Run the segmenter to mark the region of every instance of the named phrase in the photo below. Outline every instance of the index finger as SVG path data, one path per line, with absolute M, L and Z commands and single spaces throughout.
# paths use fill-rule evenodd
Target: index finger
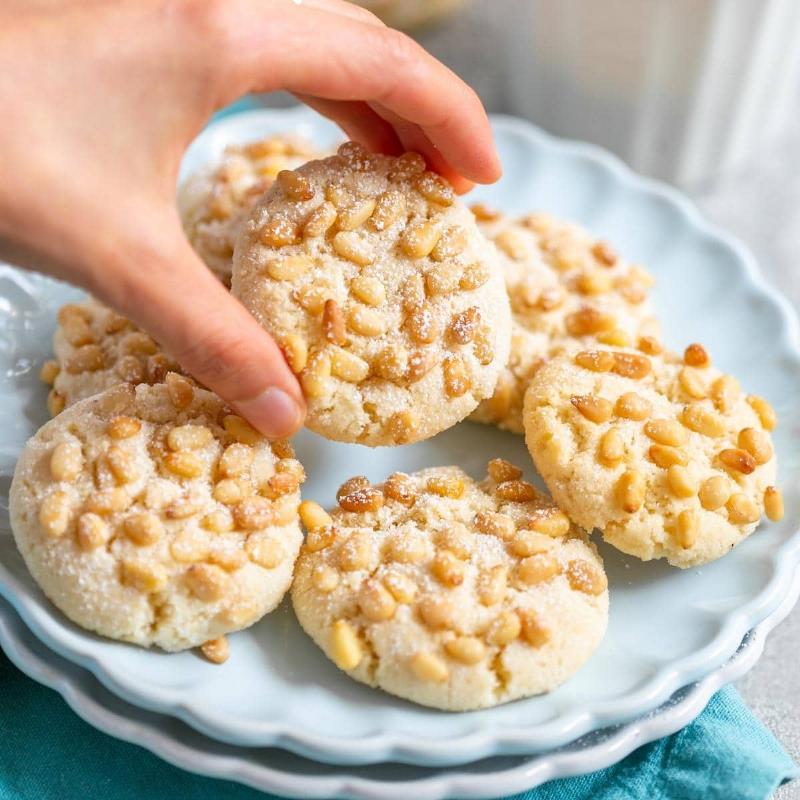
M 291 3 L 271 6 L 271 15 L 264 14 L 264 4 L 258 0 L 240 0 L 226 5 L 227 40 L 222 52 L 245 90 L 269 91 L 279 89 L 326 99 L 374 103 L 420 129 L 450 167 L 468 180 L 485 183 L 499 179 L 501 170 L 489 122 L 480 99 L 470 87 L 406 35 L 392 29 L 371 24 L 352 17 Z

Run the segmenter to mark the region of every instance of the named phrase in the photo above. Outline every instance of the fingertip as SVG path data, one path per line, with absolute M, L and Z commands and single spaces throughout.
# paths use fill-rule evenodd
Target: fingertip
M 301 428 L 305 417 L 305 404 L 283 389 L 276 386 L 271 386 L 254 397 L 248 399 L 235 401 L 233 404 L 236 410 L 264 435 L 271 439 L 284 438 L 292 435 Z

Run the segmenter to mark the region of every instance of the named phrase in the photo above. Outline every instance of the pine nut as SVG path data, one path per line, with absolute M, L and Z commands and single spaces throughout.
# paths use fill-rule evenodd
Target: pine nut
M 69 494 L 62 491 L 56 491 L 45 498 L 40 505 L 38 519 L 46 533 L 53 538 L 58 538 L 65 533 L 69 525 L 71 513 Z
M 641 396 L 633 392 L 622 394 L 617 400 L 615 406 L 616 414 L 620 417 L 637 421 L 641 421 L 650 415 L 652 408 L 650 402 Z
M 705 510 L 713 511 L 725 505 L 730 496 L 729 483 L 727 479 L 720 475 L 713 476 L 704 481 L 699 490 L 699 499 L 702 506 Z
M 333 299 L 327 299 L 324 305 L 322 320 L 322 331 L 326 341 L 342 346 L 347 345 L 347 338 L 345 332 L 345 324 L 342 312 L 337 302 Z
M 418 609 L 421 619 L 430 630 L 456 629 L 459 616 L 459 611 L 452 598 L 434 595 L 428 595 L 421 600 Z
M 539 553 L 524 558 L 519 564 L 516 571 L 516 576 L 519 581 L 526 585 L 531 586 L 540 584 L 548 581 L 557 575 L 561 573 L 561 567 L 557 559 L 552 555 L 545 553 Z
M 625 457 L 625 447 L 623 438 L 619 431 L 615 428 L 610 428 L 602 437 L 599 444 L 598 453 L 598 460 L 606 466 L 611 467 L 615 466 Z
M 366 266 L 373 262 L 374 257 L 374 253 L 368 240 L 362 237 L 356 231 L 340 231 L 332 239 L 332 245 L 334 252 L 342 258 L 351 262 L 359 266 Z
M 699 532 L 700 522 L 697 511 L 685 510 L 678 515 L 676 530 L 676 536 L 679 546 L 685 549 L 693 547 L 696 542 Z
M 365 617 L 372 622 L 381 622 L 391 619 L 395 613 L 397 604 L 391 593 L 377 580 L 369 579 L 362 584 L 358 596 L 358 604 Z
M 423 220 L 417 222 L 409 223 L 401 235 L 400 240 L 400 245 L 405 254 L 414 259 L 420 259 L 429 255 L 441 236 L 441 227 L 438 223 L 428 220 Z
M 481 640 L 475 637 L 469 636 L 459 636 L 445 641 L 444 648 L 451 657 L 460 662 L 467 665 L 473 665 L 478 663 L 485 657 L 486 651 L 485 646 Z
M 495 494 L 502 499 L 511 502 L 527 502 L 536 499 L 537 495 L 537 491 L 533 485 L 523 480 L 509 480 L 497 485 L 494 490 Z
M 313 531 L 328 527 L 333 524 L 333 519 L 318 503 L 309 500 L 305 500 L 300 503 L 299 510 L 299 515 L 302 522 L 307 531 Z
M 778 418 L 772 407 L 764 398 L 757 395 L 752 394 L 747 396 L 747 401 L 752 409 L 756 412 L 763 428 L 768 431 L 773 430 L 778 423 Z
M 603 571 L 593 563 L 582 559 L 576 559 L 569 562 L 567 568 L 567 578 L 571 588 L 577 591 L 596 596 L 605 592 L 608 586 L 607 578 Z
M 336 222 L 337 216 L 336 208 L 330 202 L 325 202 L 310 212 L 304 223 L 303 232 L 304 237 L 309 238 L 314 238 L 323 236 L 332 226 Z
M 754 428 L 744 428 L 739 432 L 738 439 L 738 446 L 748 452 L 754 459 L 757 465 L 762 465 L 768 462 L 772 458 L 773 450 L 769 437 L 761 431 Z
M 51 476 L 56 481 L 72 482 L 79 476 L 83 468 L 83 459 L 80 444 L 73 442 L 61 442 L 53 449 L 49 463 Z
M 676 420 L 662 419 L 655 419 L 647 422 L 644 427 L 644 431 L 647 436 L 654 441 L 660 444 L 676 447 L 685 444 L 689 438 L 685 430 Z
M 339 504 L 344 510 L 359 513 L 366 513 L 376 511 L 384 505 L 384 497 L 382 492 L 378 489 L 370 487 L 365 487 L 343 495 L 337 499 Z
M 188 451 L 181 451 L 179 452 L 170 452 L 164 457 L 163 464 L 170 472 L 181 477 L 191 479 L 199 477 L 203 474 L 204 468 L 204 462 L 196 455 Z
M 494 512 L 477 512 L 474 521 L 476 527 L 479 532 L 488 535 L 493 535 L 502 540 L 509 540 L 513 535 L 515 531 L 514 521 L 506 515 Z
M 647 376 L 651 370 L 651 361 L 645 356 L 633 353 L 619 352 L 614 352 L 614 366 L 612 371 L 620 376 L 638 380 Z
M 576 395 L 571 397 L 571 403 L 583 417 L 592 422 L 598 424 L 605 422 L 610 419 L 613 411 L 613 406 L 609 401 L 603 398 L 592 395 Z
M 516 612 L 512 611 L 507 611 L 501 613 L 493 622 L 490 626 L 487 632 L 487 639 L 491 644 L 499 646 L 504 646 L 517 639 L 520 635 L 522 627 L 520 618 Z
M 673 494 L 678 497 L 683 498 L 691 497 L 698 493 L 697 481 L 693 480 L 689 472 L 685 467 L 678 465 L 673 465 L 667 469 L 667 482 Z
M 359 383 L 365 379 L 369 373 L 369 364 L 365 360 L 354 354 L 346 350 L 337 347 L 333 349 L 330 356 L 331 360 L 331 374 L 342 380 L 352 383 Z
M 217 638 L 207 641 L 201 645 L 200 650 L 204 657 L 210 662 L 216 664 L 223 664 L 229 659 L 230 653 L 230 649 L 228 641 L 225 635 Z
M 651 460 L 658 466 L 665 469 L 677 465 L 686 467 L 688 463 L 688 457 L 684 451 L 679 448 L 658 444 L 654 444 L 649 448 L 648 453 Z
M 423 197 L 430 202 L 447 207 L 453 204 L 455 198 L 453 190 L 449 183 L 440 176 L 430 171 L 425 171 L 417 176 L 413 183 L 414 187 Z
M 732 376 L 728 375 L 723 375 L 716 379 L 712 384 L 710 394 L 716 408 L 723 413 L 731 410 L 741 395 L 741 391 L 738 380 Z
M 267 274 L 274 280 L 279 281 L 290 281 L 295 280 L 308 271 L 313 265 L 311 260 L 306 255 L 291 255 L 280 258 L 271 260 L 266 267 Z
M 66 403 L 65 396 L 51 388 L 47 398 L 47 408 L 51 417 L 55 417 L 64 410 Z
M 703 346 L 694 342 L 688 346 L 684 353 L 684 362 L 687 366 L 703 368 L 710 365 L 710 359 L 707 352 Z
M 173 372 L 169 372 L 165 377 L 165 381 L 170 399 L 174 407 L 179 410 L 184 410 L 190 406 L 194 398 L 194 388 L 191 382 L 185 377 Z
M 471 387 L 471 379 L 467 366 L 463 360 L 456 356 L 449 356 L 444 360 L 443 367 L 444 385 L 445 393 L 451 398 L 461 397 L 469 391 Z
M 269 537 L 254 536 L 250 535 L 245 544 L 245 551 L 252 562 L 263 568 L 268 570 L 275 569 L 285 560 L 286 554 L 285 550 L 281 542 Z
M 53 360 L 49 360 L 44 362 L 40 370 L 39 376 L 40 380 L 46 384 L 51 385 L 51 387 L 60 371 L 60 367 L 57 361 Z
M 646 486 L 644 477 L 640 472 L 630 469 L 622 474 L 617 483 L 616 490 L 617 500 L 622 509 L 628 513 L 634 513 L 642 507 L 644 501 Z
M 330 642 L 331 656 L 336 666 L 345 671 L 353 670 L 360 664 L 364 655 L 361 644 L 355 631 L 346 621 L 339 619 L 332 625 Z
M 64 367 L 66 371 L 71 374 L 79 374 L 85 372 L 94 372 L 105 368 L 105 356 L 102 349 L 99 345 L 92 344 L 88 344 L 77 348 L 69 358 L 65 362 Z
M 249 496 L 242 499 L 233 509 L 234 519 L 238 528 L 249 531 L 262 529 L 275 524 L 275 509 L 271 501 L 258 496 Z
M 443 586 L 453 587 L 463 584 L 465 569 L 463 562 L 450 551 L 446 550 L 438 550 L 431 564 L 431 572 Z
M 507 591 L 507 569 L 501 565 L 496 565 L 487 571 L 482 573 L 477 584 L 478 594 L 479 599 L 482 605 L 489 606 L 502 602 L 506 595 Z
M 480 262 L 476 262 L 465 267 L 462 272 L 459 281 L 459 288 L 464 291 L 472 291 L 482 286 L 489 280 L 490 274 L 489 268 Z
M 757 463 L 756 459 L 748 452 L 742 449 L 725 449 L 719 453 L 719 460 L 726 469 L 745 474 L 750 474 L 755 470 Z
M 335 590 L 339 584 L 339 574 L 336 570 L 325 564 L 318 564 L 315 568 L 312 574 L 312 581 L 316 589 L 324 593 L 329 593 Z
M 590 307 L 585 307 L 568 315 L 565 320 L 565 325 L 568 333 L 573 336 L 586 336 L 610 331 L 616 328 L 616 320 L 612 315 Z
M 384 579 L 384 583 L 387 589 L 398 603 L 408 604 L 413 602 L 416 596 L 417 588 L 413 580 L 409 577 L 399 572 L 390 572 L 385 575 Z
M 120 563 L 120 584 L 146 594 L 155 593 L 164 589 L 167 583 L 167 575 L 165 569 L 159 565 L 148 566 L 139 562 L 127 560 Z
M 454 499 L 458 499 L 463 495 L 464 489 L 464 482 L 459 476 L 434 476 L 428 479 L 426 485 L 426 490 L 431 493 L 443 497 Z
M 736 493 L 729 498 L 726 504 L 729 521 L 734 524 L 750 524 L 758 521 L 760 517 L 759 509 L 755 502 L 746 495 L 741 493 Z
M 684 425 L 691 430 L 712 438 L 717 438 L 723 436 L 726 431 L 725 421 L 715 412 L 710 410 L 695 402 L 686 405 L 683 410 L 681 418 Z
M 361 275 L 354 278 L 350 284 L 350 290 L 355 298 L 369 306 L 378 307 L 384 304 L 386 300 L 386 293 L 383 285 L 377 278 Z
M 353 332 L 360 335 L 372 337 L 381 335 L 386 331 L 387 321 L 383 314 L 375 309 L 362 306 L 356 306 L 349 311 L 347 319 L 347 327 Z
M 449 672 L 447 667 L 440 657 L 428 652 L 418 652 L 411 660 L 410 664 L 412 671 L 417 678 L 422 681 L 427 682 L 441 683 L 447 681 L 449 677 Z
M 614 355 L 608 351 L 600 350 L 579 351 L 575 356 L 574 360 L 577 365 L 588 370 L 596 372 L 608 372 L 614 367 L 615 363 Z
M 663 348 L 660 342 L 654 336 L 643 336 L 638 339 L 637 348 L 644 353 L 653 356 L 661 354 L 663 352 Z
M 765 511 L 768 518 L 772 521 L 780 521 L 784 515 L 784 503 L 782 495 L 779 489 L 774 486 L 768 486 L 765 491 L 764 497 Z
M 684 367 L 679 373 L 678 379 L 680 385 L 687 395 L 695 399 L 702 399 L 708 396 L 708 389 L 704 379 L 695 367 Z
M 430 255 L 433 260 L 441 262 L 455 259 L 464 251 L 467 245 L 467 236 L 465 230 L 460 227 L 452 227 L 445 230 L 432 250 Z
M 117 417 L 109 422 L 106 432 L 113 439 L 128 439 L 132 436 L 135 436 L 142 428 L 142 424 L 139 420 L 132 417 Z
M 110 533 L 107 523 L 97 514 L 89 513 L 84 513 L 79 517 L 77 528 L 77 542 L 81 550 L 88 552 L 96 549 L 104 545 L 108 540 Z

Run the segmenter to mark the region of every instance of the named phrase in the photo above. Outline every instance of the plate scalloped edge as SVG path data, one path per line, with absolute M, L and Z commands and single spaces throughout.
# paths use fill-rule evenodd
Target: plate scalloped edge
M 628 721 L 663 703 L 679 688 L 693 682 L 730 657 L 748 630 L 758 624 L 778 606 L 789 590 L 794 566 L 800 562 L 800 531 L 796 531 L 774 551 L 770 560 L 771 580 L 758 596 L 729 615 L 709 644 L 658 672 L 643 686 L 621 699 L 617 699 L 537 725 L 536 730 L 512 726 L 490 736 L 479 729 L 446 741 L 386 733 L 344 740 L 294 731 L 281 721 L 237 725 L 186 703 L 179 691 L 138 684 L 131 676 L 115 673 L 89 648 L 89 638 L 75 646 L 64 641 L 62 628 L 35 598 L 15 590 L 13 577 L 0 565 L 0 592 L 9 600 L 33 633 L 56 652 L 90 670 L 110 691 L 141 707 L 175 716 L 205 734 L 218 739 L 263 746 L 276 746 L 319 760 L 365 763 L 384 761 L 408 762 L 424 756 L 425 763 L 452 764 L 500 754 L 523 754 L 567 743 L 591 730 Z M 788 301 L 766 283 L 749 251 L 733 237 L 705 221 L 688 198 L 659 182 L 641 178 L 615 157 L 596 146 L 552 137 L 524 120 L 496 115 L 493 120 L 496 129 L 505 130 L 558 154 L 586 160 L 636 194 L 660 198 L 679 213 L 693 235 L 709 239 L 728 252 L 748 291 L 779 312 L 782 336 L 794 369 L 800 370 L 800 326 Z M 256 121 L 277 128 L 293 125 L 318 125 L 317 116 L 302 108 L 286 110 L 264 110 L 245 112 L 214 123 L 200 136 L 219 137 L 226 128 L 245 130 Z
M 33 637 L 33 644 L 25 639 L 33 636 L 9 604 L 0 603 L 0 646 L 15 665 L 32 679 L 57 691 L 77 715 L 92 726 L 113 737 L 140 746 L 173 765 L 197 774 L 237 782 L 258 790 L 296 798 L 338 800 L 405 800 L 412 795 L 419 800 L 445 800 L 452 798 L 482 800 L 525 791 L 555 779 L 584 774 L 614 765 L 639 747 L 680 730 L 697 718 L 715 692 L 746 674 L 756 664 L 763 651 L 768 634 L 791 612 L 800 595 L 800 566 L 794 572 L 791 589 L 778 608 L 745 636 L 733 657 L 697 683 L 687 687 L 656 710 L 603 736 L 599 742 L 583 746 L 579 741 L 559 751 L 538 755 L 514 767 L 478 773 L 451 769 L 441 772 L 416 768 L 433 774 L 401 781 L 384 782 L 375 777 L 344 773 L 333 767 L 328 775 L 304 774 L 214 751 L 217 743 L 190 730 L 179 738 L 169 735 L 167 726 L 155 725 L 156 720 L 136 719 L 137 715 L 155 716 L 150 712 L 140 710 L 94 686 L 95 677 L 70 662 L 55 666 L 47 661 L 45 647 Z M 201 753 L 186 742 L 198 737 L 210 746 Z M 103 705 L 105 699 L 124 707 L 116 711 Z

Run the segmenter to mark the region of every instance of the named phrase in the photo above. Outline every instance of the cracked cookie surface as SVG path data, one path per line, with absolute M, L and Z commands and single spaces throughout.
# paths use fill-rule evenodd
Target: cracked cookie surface
M 648 355 L 632 350 L 591 349 L 551 360 L 536 373 L 525 396 L 524 419 L 528 449 L 554 499 L 576 523 L 588 529 L 599 528 L 608 543 L 643 560 L 664 558 L 677 567 L 693 567 L 721 557 L 755 530 L 763 513 L 775 521 L 784 515 L 780 491 L 775 487 L 776 461 L 770 432 L 777 423 L 773 410 L 762 397 L 744 394 L 737 380 L 713 367 L 703 346 L 692 344 L 681 359 L 671 354 Z
M 595 239 L 578 226 L 541 214 L 530 214 L 516 220 L 477 204 L 472 210 L 482 231 L 497 246 L 512 309 L 512 331 L 510 356 L 492 397 L 482 402 L 470 418 L 516 433 L 523 433 L 522 410 L 525 389 L 536 370 L 548 359 L 562 352 L 573 351 L 600 343 L 619 346 L 635 345 L 642 337 L 659 337 L 659 326 L 647 293 L 654 279 L 641 267 L 626 262 L 605 242 Z
M 291 583 L 293 567 L 302 539 L 297 513 L 303 470 L 287 441 L 270 443 L 209 392 L 194 387 L 186 378 L 170 374 L 166 384 L 135 387 L 123 384 L 72 406 L 41 428 L 27 444 L 18 461 L 10 493 L 10 514 L 15 539 L 29 570 L 48 598 L 76 624 L 111 638 L 172 651 L 199 645 L 253 624 L 278 604 Z
M 58 324 L 53 338 L 54 360 L 46 363 L 42 369 L 42 379 L 52 385 L 47 402 L 50 413 L 54 416 L 73 404 L 121 383 L 162 383 L 168 371 L 180 371 L 179 366 L 154 340 L 131 321 L 91 298 L 79 303 L 72 303 L 62 306 L 58 313 Z
M 489 463 L 487 479 L 478 484 L 457 467 L 430 468 L 408 475 L 396 472 L 382 484 L 372 486 L 365 478 L 350 478 L 338 492 L 339 506 L 329 514 L 315 504 L 307 503 L 299 511 L 309 532 L 297 563 L 291 598 L 300 624 L 326 655 L 353 679 L 424 705 L 453 711 L 482 708 L 549 691 L 573 675 L 592 654 L 605 633 L 608 609 L 607 582 L 601 559 L 587 539 L 550 500 L 521 478 L 521 470 L 498 458 Z
M 288 135 L 275 135 L 241 145 L 228 145 L 219 161 L 189 176 L 180 186 L 178 192 L 178 207 L 186 235 L 194 249 L 205 263 L 226 286 L 230 285 L 233 253 L 236 238 L 254 203 L 269 188 L 280 171 L 296 167 L 320 154 L 311 144 L 301 138 Z
M 376 446 L 408 443 L 426 439 L 464 419 L 482 399 L 490 396 L 508 355 L 511 322 L 509 306 L 495 250 L 478 231 L 473 217 L 442 178 L 426 170 L 422 157 L 411 152 L 397 158 L 369 154 L 353 142 L 344 144 L 337 155 L 282 173 L 243 229 L 234 256 L 233 292 L 282 346 L 291 367 L 301 380 L 308 402 L 307 426 L 327 438 Z

